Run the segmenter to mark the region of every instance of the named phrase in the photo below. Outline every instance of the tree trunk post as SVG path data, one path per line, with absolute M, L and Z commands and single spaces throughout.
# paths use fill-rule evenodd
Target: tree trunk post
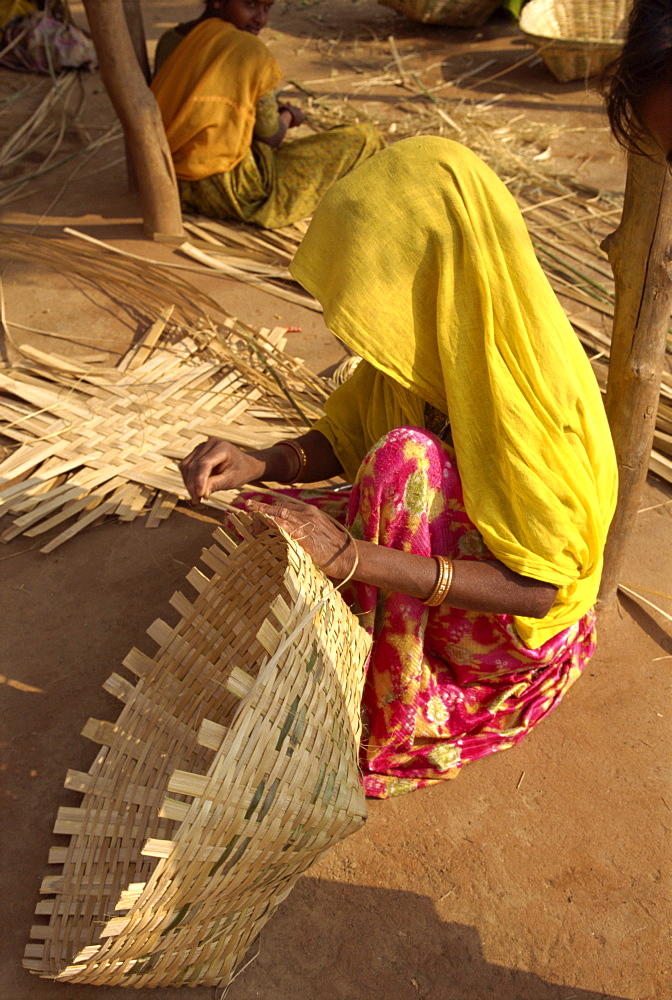
M 140 0 L 122 0 L 124 8 L 124 14 L 133 46 L 139 65 L 147 84 L 151 83 L 151 73 L 147 51 L 146 40 Z M 126 165 L 129 191 L 135 193 L 139 192 L 138 180 L 128 148 L 126 146 Z
M 83 0 L 99 62 L 101 77 L 123 129 L 128 153 L 137 177 L 145 231 L 151 239 L 159 236 L 180 239 L 183 234 L 182 219 L 176 177 L 159 109 L 145 79 L 133 46 L 126 20 L 125 7 L 121 0 Z
M 145 33 L 140 0 L 122 0 L 126 22 L 137 59 L 147 84 L 151 83 L 151 74 L 147 52 Z
M 615 315 L 605 405 L 615 446 L 619 472 L 618 506 L 607 539 L 599 600 L 604 606 L 615 599 L 628 538 L 633 527 L 647 474 L 655 427 L 672 300 L 671 260 L 672 250 L 672 188 L 667 165 L 660 154 L 648 157 L 631 153 L 629 157 L 623 212 L 619 227 L 603 243 L 615 276 Z

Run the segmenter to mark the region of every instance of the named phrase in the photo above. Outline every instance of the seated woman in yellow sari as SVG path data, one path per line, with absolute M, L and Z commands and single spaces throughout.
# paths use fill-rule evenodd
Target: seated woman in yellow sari
M 353 484 L 347 492 L 290 491 L 284 503 L 261 493 L 245 501 L 249 508 L 269 512 L 334 580 L 354 574 L 348 597 L 374 638 L 363 703 L 366 726 L 361 765 L 367 794 L 384 797 L 454 776 L 465 763 L 515 744 L 555 707 L 593 652 L 596 597 L 606 534 L 616 501 L 616 462 L 600 393 L 587 358 L 538 263 L 520 213 L 510 193 L 486 165 L 465 147 L 436 136 L 399 141 L 333 187 L 319 206 L 292 266 L 293 275 L 322 303 L 328 328 L 363 359 L 354 373 L 327 401 L 324 417 L 306 435 L 249 454 L 215 437 L 196 448 L 180 465 L 193 501 L 216 490 L 258 481 L 312 483 L 342 474 Z
M 202 17 L 167 31 L 159 40 L 152 88 L 161 112 L 176 171 L 183 209 L 216 218 L 232 218 L 274 229 L 310 216 L 329 186 L 385 146 L 381 136 L 371 125 L 344 126 L 284 144 L 285 132 L 305 120 L 300 108 L 278 103 L 276 92 L 282 75 L 279 66 L 264 43 L 256 37 L 266 23 L 273 0 L 208 0 Z

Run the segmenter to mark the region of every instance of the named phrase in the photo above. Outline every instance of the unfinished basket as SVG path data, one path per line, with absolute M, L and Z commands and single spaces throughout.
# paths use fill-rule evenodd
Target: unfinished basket
M 378 0 L 381 4 L 390 7 L 411 19 L 419 22 L 441 24 L 460 27 L 480 27 L 501 4 L 501 0 Z
M 193 604 L 179 592 L 170 602 L 182 617 L 174 629 L 159 619 L 147 632 L 161 647 L 153 659 L 134 648 L 123 663 L 138 678 L 136 684 L 114 673 L 104 686 L 126 704 L 115 723 L 89 720 L 82 733 L 103 746 L 88 773 L 68 771 L 65 786 L 85 794 L 79 808 L 60 808 L 54 832 L 71 835 L 69 846 L 52 848 L 48 863 L 62 865 L 62 874 L 46 876 L 23 965 L 39 975 L 79 983 L 140 987 L 225 985 L 275 907 L 286 897 L 299 875 L 331 845 L 358 829 L 367 815 L 359 777 L 360 703 L 370 640 L 332 585 L 297 544 L 260 517 L 261 535 L 251 537 L 248 517 L 234 520 L 241 541 L 235 543 L 219 528 L 202 561 L 214 572 L 210 580 L 196 567 L 186 577 L 198 592 Z
M 529 41 L 538 48 L 548 68 L 559 81 L 564 82 L 586 78 L 601 73 L 609 62 L 617 56 L 623 44 L 628 12 L 633 0 L 531 0 L 522 9 L 519 25 Z

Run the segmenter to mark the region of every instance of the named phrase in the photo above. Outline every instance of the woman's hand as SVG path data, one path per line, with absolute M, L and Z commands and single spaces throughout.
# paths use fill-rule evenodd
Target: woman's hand
M 192 503 L 198 503 L 202 498 L 207 498 L 215 491 L 240 487 L 261 478 L 265 474 L 266 463 L 253 455 L 244 452 L 230 442 L 210 436 L 204 443 L 199 445 L 179 463 L 179 468 Z
M 300 544 L 313 560 L 327 575 L 336 579 L 343 579 L 349 575 L 355 564 L 356 550 L 354 541 L 348 533 L 337 525 L 325 514 L 316 508 L 292 499 L 288 498 L 280 502 L 269 504 L 251 500 L 246 501 L 246 509 L 268 515 L 296 541 Z
M 289 104 L 284 104 L 279 107 L 280 112 L 287 111 L 290 116 L 290 120 L 288 124 L 288 128 L 292 128 L 297 127 L 304 123 L 305 119 L 305 114 L 301 108 L 297 106 Z

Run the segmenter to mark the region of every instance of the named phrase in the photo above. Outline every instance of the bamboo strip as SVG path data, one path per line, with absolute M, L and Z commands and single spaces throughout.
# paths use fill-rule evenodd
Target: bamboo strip
M 162 335 L 175 310 L 175 305 L 170 305 L 163 309 L 160 316 L 139 341 L 119 362 L 117 369 L 122 372 L 139 367 L 148 360 L 152 350 Z
M 133 488 L 128 485 L 124 485 L 117 490 L 111 499 L 96 504 L 95 508 L 82 516 L 71 526 L 57 536 L 39 550 L 44 553 L 49 553 L 80 532 L 86 527 L 105 515 L 114 511 L 120 502 Z
M 231 264 L 219 260 L 198 249 L 187 242 L 183 242 L 178 249 L 190 258 L 196 260 L 214 270 L 255 286 L 276 296 L 318 312 L 322 311 L 321 305 L 311 297 L 305 294 L 299 294 L 272 284 L 255 274 L 251 274 Z

